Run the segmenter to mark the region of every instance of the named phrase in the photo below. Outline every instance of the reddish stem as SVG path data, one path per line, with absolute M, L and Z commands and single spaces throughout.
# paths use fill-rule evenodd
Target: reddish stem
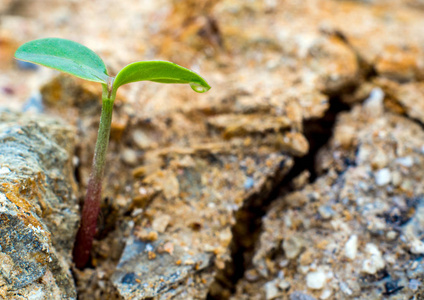
M 93 161 L 93 169 L 88 184 L 87 191 L 84 203 L 80 227 L 77 234 L 75 244 L 73 251 L 73 258 L 77 268 L 83 268 L 88 262 L 94 237 L 96 233 L 97 221 L 100 210 L 101 202 L 102 181 L 103 177 L 106 159 L 106 153 L 108 145 L 111 125 L 113 106 L 113 102 L 117 91 L 111 91 L 111 87 L 103 85 L 102 108 L 100 123 Z
M 97 178 L 93 175 L 89 181 L 86 197 L 84 203 L 82 214 L 80 227 L 76 237 L 76 242 L 73 251 L 73 258 L 77 268 L 83 268 L 87 264 L 90 254 L 94 237 L 96 233 L 97 221 L 98 215 L 100 211 L 102 185 L 101 178 Z

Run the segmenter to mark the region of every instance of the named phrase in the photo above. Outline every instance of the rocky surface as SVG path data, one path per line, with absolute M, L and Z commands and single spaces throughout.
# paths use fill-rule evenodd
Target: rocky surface
M 17 114 L 10 111 L 0 111 L 0 259 L 0 295 L 5 299 L 76 299 L 76 291 L 70 271 L 70 254 L 79 218 L 75 195 L 75 187 L 73 179 L 72 155 L 74 143 L 74 132 L 72 128 L 44 117 L 32 117 L 28 115 Z
M 161 193 L 152 202 L 140 224 L 136 224 L 134 235 L 128 242 L 112 279 L 120 292 L 126 299 L 138 299 L 155 296 L 160 292 L 166 291 L 194 274 L 202 274 L 205 283 L 212 280 L 216 269 L 223 269 L 230 253 L 228 251 L 232 236 L 231 228 L 235 222 L 235 212 L 246 202 L 266 197 L 270 192 L 270 187 L 286 173 L 292 165 L 291 157 L 270 153 L 265 147 L 258 153 L 236 149 L 226 149 L 221 146 L 214 149 L 205 148 L 193 153 L 169 152 L 163 158 L 164 167 L 148 177 L 137 188 L 138 193 L 146 195 L 152 186 Z M 241 154 L 246 155 L 240 159 Z
M 253 266 L 245 274 L 233 299 L 285 299 L 290 295 L 291 299 L 297 299 L 294 293 L 301 292 L 315 299 L 381 299 L 385 297 L 392 299 L 419 299 L 424 290 L 422 283 L 423 275 L 421 264 L 424 249 L 422 240 L 424 188 L 423 184 L 424 174 L 422 167 L 424 160 L 424 131 L 421 126 L 403 117 L 384 111 L 382 99 L 370 98 L 362 105 L 355 106 L 351 112 L 339 115 L 332 141 L 319 155 L 319 167 L 327 173 L 301 190 L 280 197 L 274 204 L 264 220 L 263 229 L 253 260 Z

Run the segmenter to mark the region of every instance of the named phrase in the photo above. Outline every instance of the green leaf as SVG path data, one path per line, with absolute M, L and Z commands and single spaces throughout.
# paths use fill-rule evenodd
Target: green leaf
M 108 77 L 106 66 L 100 57 L 90 49 L 78 43 L 68 40 L 57 38 L 47 38 L 30 41 L 19 47 L 15 54 L 15 58 L 21 60 L 30 62 L 48 67 L 91 81 L 103 83 L 107 83 Z
M 116 77 L 113 84 L 115 89 L 125 84 L 138 81 L 151 81 L 161 83 L 170 83 L 189 84 L 194 91 L 201 93 L 208 91 L 211 88 L 203 78 L 194 72 L 190 70 L 173 63 L 165 61 L 144 61 L 140 62 L 136 62 L 128 65 L 119 72 Z

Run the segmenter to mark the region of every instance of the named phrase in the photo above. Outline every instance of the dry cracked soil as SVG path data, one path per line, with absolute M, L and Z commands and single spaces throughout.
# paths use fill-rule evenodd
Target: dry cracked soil
M 139 0 L 117 1 L 1 0 L 0 5 L 0 298 L 9 299 L 194 299 L 260 300 L 365 299 L 424 299 L 424 2 L 420 0 L 308 0 L 302 1 L 260 0 Z M 73 267 L 70 254 L 79 220 L 79 213 L 88 179 L 101 108 L 101 87 L 42 67 L 15 61 L 12 55 L 19 45 L 29 40 L 52 36 L 75 40 L 91 48 L 105 60 L 111 75 L 133 61 L 159 59 L 172 61 L 201 73 L 213 88 L 207 94 L 195 94 L 188 86 L 135 83 L 120 88 L 115 104 L 104 185 L 102 209 L 89 267 L 82 270 Z

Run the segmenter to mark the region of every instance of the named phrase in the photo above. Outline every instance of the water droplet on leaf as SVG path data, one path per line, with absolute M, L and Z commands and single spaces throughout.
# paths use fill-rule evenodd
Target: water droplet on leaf
M 193 90 L 199 93 L 203 93 L 209 90 L 211 88 L 208 86 L 204 86 L 197 83 L 191 82 L 190 85 Z

